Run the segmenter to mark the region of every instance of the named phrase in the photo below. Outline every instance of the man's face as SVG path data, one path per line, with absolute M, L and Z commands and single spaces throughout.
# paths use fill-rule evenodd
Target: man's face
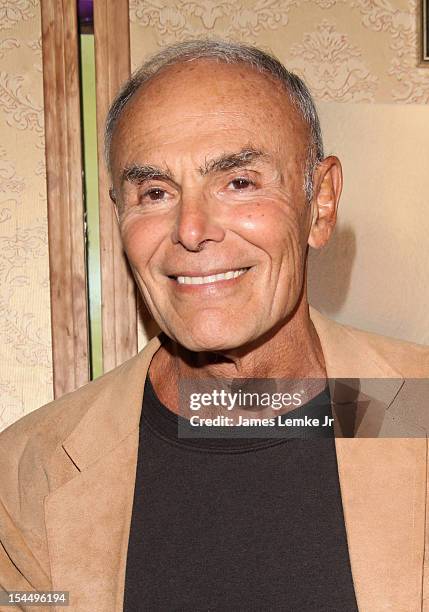
M 173 66 L 160 73 L 130 101 L 119 121 L 112 141 L 112 174 L 124 247 L 147 305 L 162 331 L 192 351 L 235 349 L 254 341 L 285 319 L 297 304 L 302 289 L 307 242 L 311 223 L 311 207 L 306 201 L 303 185 L 308 139 L 307 129 L 285 93 L 276 82 L 243 65 L 228 65 L 208 60 Z

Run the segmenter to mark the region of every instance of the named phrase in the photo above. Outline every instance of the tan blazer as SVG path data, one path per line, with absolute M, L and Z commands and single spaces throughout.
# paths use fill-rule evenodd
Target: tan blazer
M 133 498 L 138 444 L 138 431 L 145 377 L 152 357 L 161 344 L 155 337 L 140 354 L 96 381 L 43 407 L 20 420 L 0 435 L 0 587 L 6 590 L 66 590 L 70 592 L 70 610 L 82 612 L 119 612 L 122 608 L 127 550 Z M 429 378 L 429 349 L 354 330 L 328 320 L 312 309 L 311 316 L 320 338 L 329 377 L 390 378 L 373 399 L 374 381 L 358 381 L 358 394 L 364 398 L 349 420 L 348 401 L 341 388 L 333 404 L 338 416 L 337 433 L 353 424 L 355 439 L 336 438 L 336 447 L 352 573 L 360 612 L 416 612 L 424 609 L 424 599 L 429 593 L 423 586 L 427 578 L 425 548 L 427 473 L 427 405 L 422 402 L 422 387 L 417 394 L 405 378 Z M 419 436 L 411 438 L 379 438 L 383 434 L 391 436 Z

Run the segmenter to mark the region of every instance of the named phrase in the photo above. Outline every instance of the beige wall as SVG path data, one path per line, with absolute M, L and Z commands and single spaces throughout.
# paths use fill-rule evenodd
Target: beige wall
M 327 153 L 335 151 L 342 160 L 345 184 L 339 210 L 339 222 L 331 242 L 321 251 L 310 251 L 309 285 L 312 302 L 326 314 L 342 322 L 387 335 L 429 345 L 429 170 L 429 107 L 413 105 L 319 103 L 320 112 L 325 135 Z
M 130 0 L 132 65 L 136 67 L 144 58 L 164 45 L 178 40 L 218 36 L 254 43 L 275 53 L 286 65 L 304 78 L 315 97 L 320 111 L 327 153 L 338 153 L 344 163 L 345 187 L 340 210 L 340 221 L 332 242 L 323 252 L 311 253 L 309 278 L 310 298 L 313 304 L 333 318 L 353 325 L 411 341 L 429 343 L 429 284 L 427 280 L 429 261 L 428 221 L 429 177 L 426 161 L 429 156 L 429 68 L 418 67 L 418 0 L 238 0 L 234 2 L 197 0 Z M 146 342 L 144 331 L 140 330 L 139 346 Z
M 3 2 L 0 7 L 0 364 L 0 429 L 52 398 L 52 384 L 50 310 L 44 144 L 40 6 L 36 0 L 22 0 L 18 2 Z

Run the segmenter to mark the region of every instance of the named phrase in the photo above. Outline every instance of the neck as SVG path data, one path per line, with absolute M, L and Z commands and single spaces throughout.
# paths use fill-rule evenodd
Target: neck
M 161 402 L 174 412 L 178 413 L 178 377 L 198 379 L 223 378 L 229 379 L 238 378 L 276 378 L 300 380 L 320 378 L 326 379 L 326 370 L 321 345 L 313 324 L 310 318 L 307 301 L 303 298 L 298 305 L 292 315 L 257 341 L 234 350 L 223 353 L 201 352 L 193 352 L 169 339 L 165 341 L 154 357 L 150 369 L 151 382 Z

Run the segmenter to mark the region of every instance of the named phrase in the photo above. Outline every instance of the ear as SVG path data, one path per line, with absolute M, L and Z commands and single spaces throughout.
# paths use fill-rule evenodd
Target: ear
M 308 240 L 308 244 L 312 247 L 316 249 L 322 248 L 328 241 L 333 231 L 336 222 L 338 205 L 342 189 L 342 171 L 341 164 L 338 158 L 334 156 L 329 156 L 319 163 L 316 169 L 314 177 L 314 195 L 311 203 L 312 209 L 312 221 Z

